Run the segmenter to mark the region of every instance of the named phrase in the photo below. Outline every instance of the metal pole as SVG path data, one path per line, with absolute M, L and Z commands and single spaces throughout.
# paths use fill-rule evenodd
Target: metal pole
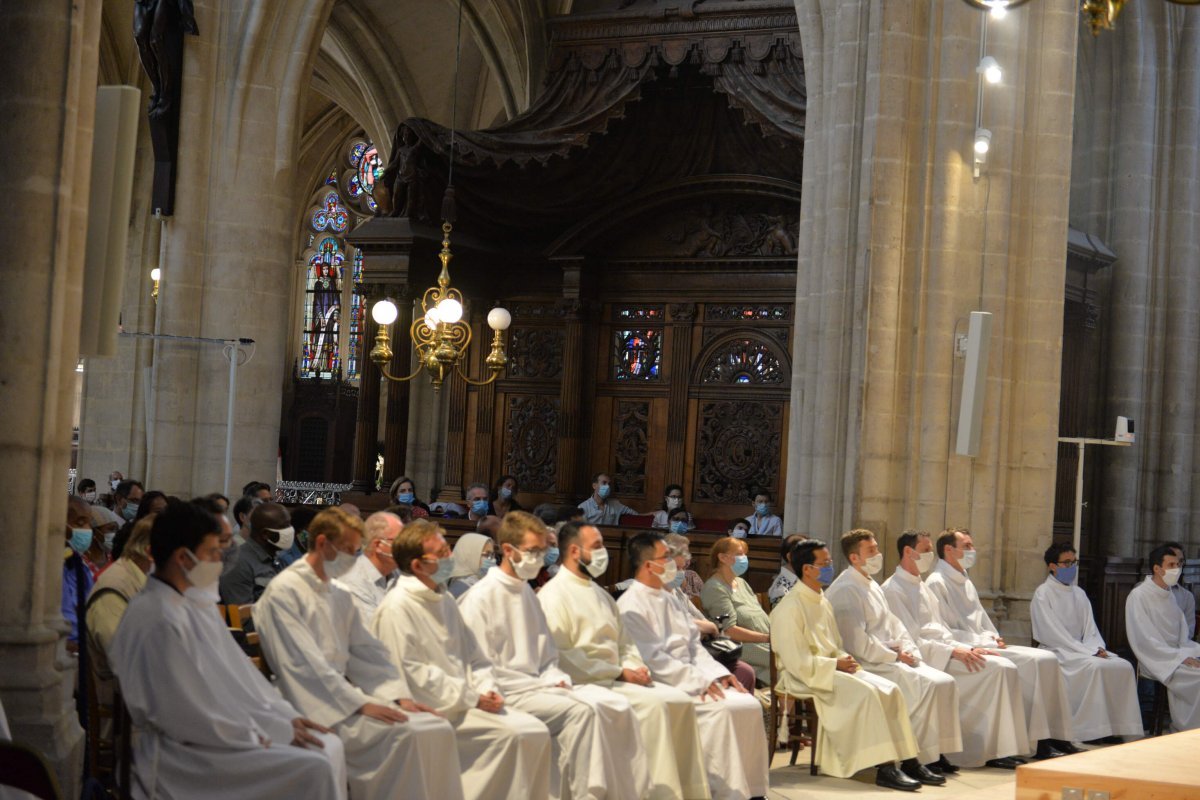
M 223 493 L 226 497 L 230 497 L 230 487 L 234 420 L 238 358 L 240 354 L 240 347 L 237 339 L 229 341 L 229 359 L 230 363 L 229 380 L 229 390 L 227 416 L 227 426 L 225 450 L 224 480 Z
M 1077 558 L 1080 552 L 1082 511 L 1083 505 L 1085 446 L 1084 441 L 1079 441 L 1077 445 L 1078 459 L 1076 479 L 1076 489 L 1073 534 L 1073 543 Z

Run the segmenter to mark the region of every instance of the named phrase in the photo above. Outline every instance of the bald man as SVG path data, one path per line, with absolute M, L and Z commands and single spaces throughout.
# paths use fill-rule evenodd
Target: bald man
M 290 549 L 295 539 L 295 531 L 291 525 L 289 512 L 282 505 L 267 502 L 254 507 L 249 517 L 249 531 L 244 545 L 238 548 L 234 564 L 220 577 L 220 596 L 223 603 L 233 605 L 253 604 L 257 602 L 268 584 L 284 568 L 277 558 L 278 552 Z
M 399 516 L 382 510 L 367 517 L 364 528 L 363 551 L 349 571 L 334 581 L 352 596 L 364 619 L 369 621 L 382 601 L 386 593 L 394 584 L 399 574 L 392 552 L 393 544 L 404 525 Z

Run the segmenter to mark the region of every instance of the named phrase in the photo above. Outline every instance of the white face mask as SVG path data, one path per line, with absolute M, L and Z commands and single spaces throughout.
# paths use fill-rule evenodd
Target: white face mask
M 934 552 L 931 550 L 926 552 L 917 554 L 916 559 L 916 565 L 919 572 L 923 574 L 928 572 L 933 568 L 936 556 Z
M 282 551 L 288 550 L 294 545 L 295 533 L 294 527 L 289 526 L 285 528 L 277 529 L 266 528 L 267 532 L 278 533 L 278 541 L 272 544 Z
M 1165 569 L 1163 576 L 1163 582 L 1169 587 L 1175 586 L 1180 578 L 1181 572 L 1181 568 L 1173 568 L 1171 569 Z
M 675 510 L 680 506 L 681 502 L 681 498 L 667 496 L 666 501 L 666 506 L 668 510 Z
M 96 499 L 96 493 L 93 489 L 88 491 L 84 492 L 82 496 L 84 500 L 90 504 L 94 504 Z
M 976 561 L 976 550 L 965 550 L 960 560 L 960 565 L 965 569 L 971 569 L 974 565 Z
M 356 561 L 356 556 L 348 554 L 339 550 L 333 561 L 327 560 L 324 563 L 324 569 L 327 576 L 330 580 L 339 578 L 351 569 L 354 565 Z
M 187 581 L 198 590 L 206 594 L 214 592 L 222 572 L 223 566 L 222 561 L 212 562 L 199 560 L 193 552 L 185 549 L 185 553 L 193 563 L 193 567 L 185 570 L 185 576 Z
M 114 493 L 116 491 L 120 481 L 116 479 L 111 479 L 110 484 L 111 489 Z
M 584 569 L 594 578 L 598 578 L 607 570 L 609 563 L 609 555 L 606 548 L 602 548 L 590 552 L 591 560 L 583 564 Z
M 670 584 L 676 577 L 678 570 L 677 566 L 673 558 L 669 558 L 665 564 L 662 573 L 658 576 L 664 585 Z
M 516 575 L 519 579 L 527 581 L 535 579 L 544 564 L 544 555 L 533 556 L 525 554 L 518 550 L 514 550 L 510 558 L 513 569 Z
M 873 575 L 877 574 L 882 570 L 884 561 L 882 553 L 877 553 L 867 558 L 864 564 L 864 570 L 869 575 Z

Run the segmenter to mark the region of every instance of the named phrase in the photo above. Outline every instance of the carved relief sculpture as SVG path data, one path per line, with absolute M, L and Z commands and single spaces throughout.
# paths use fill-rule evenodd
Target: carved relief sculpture
M 697 432 L 697 466 L 693 497 L 697 501 L 743 505 L 750 504 L 755 490 L 765 488 L 777 492 L 782 438 L 783 402 L 716 401 L 701 403 L 699 426 Z
M 538 395 L 512 397 L 508 399 L 506 414 L 507 422 L 504 472 L 514 475 L 524 491 L 552 493 L 556 491 L 556 485 L 559 403 L 559 399 Z
M 649 403 L 640 401 L 620 401 L 617 405 L 615 425 L 616 437 L 613 478 L 616 484 L 616 492 L 623 496 L 645 496 L 645 474 L 646 456 L 649 439 Z

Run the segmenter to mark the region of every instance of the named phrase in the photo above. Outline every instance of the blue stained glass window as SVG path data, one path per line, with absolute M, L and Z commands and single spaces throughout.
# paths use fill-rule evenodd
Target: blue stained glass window
M 336 192 L 332 191 L 323 197 L 322 205 L 315 209 L 312 214 L 311 225 L 315 231 L 320 232 L 327 230 L 337 233 L 343 233 L 349 228 L 349 213 L 342 203 Z
M 335 376 L 340 366 L 339 332 L 344 254 L 335 238 L 328 236 L 321 240 L 309 261 L 305 303 L 305 325 L 300 367 L 300 377 L 330 378 Z
M 365 192 L 369 195 L 373 195 L 375 181 L 383 175 L 384 165 L 376 147 L 369 144 L 356 165 L 358 170 L 357 177 L 360 190 Z
M 640 329 L 636 330 L 619 330 L 614 333 L 614 360 L 613 379 L 619 381 L 659 381 L 662 357 L 662 331 L 657 329 Z
M 353 261 L 352 273 L 353 281 L 353 292 L 351 296 L 351 315 L 349 321 L 349 338 L 347 360 L 347 377 L 352 379 L 358 377 L 359 371 L 359 351 L 361 346 L 365 320 L 365 308 L 364 299 L 359 290 L 362 280 L 363 256 L 361 251 L 356 250 Z

